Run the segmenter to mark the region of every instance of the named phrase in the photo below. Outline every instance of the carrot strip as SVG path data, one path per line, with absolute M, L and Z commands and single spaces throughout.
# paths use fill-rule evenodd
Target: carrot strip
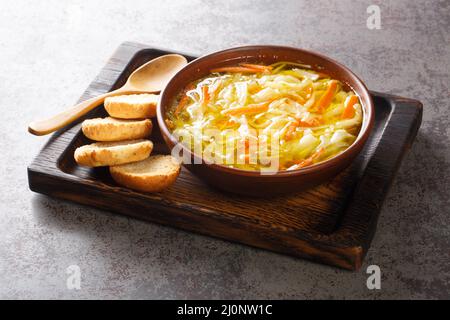
M 235 126 L 237 123 L 235 121 L 231 120 L 228 120 L 220 124 L 220 126 L 221 130 L 229 128 Z
M 245 158 L 245 163 L 249 163 L 250 162 L 249 160 L 250 156 L 249 153 L 250 142 L 248 137 L 246 137 L 244 142 L 245 144 L 245 153 L 244 160 Z
M 210 98 L 209 91 L 209 87 L 207 85 L 203 85 L 205 86 L 202 86 L 202 104 L 205 105 L 209 102 Z
M 295 133 L 296 128 L 298 127 L 299 123 L 298 121 L 297 121 L 293 123 L 288 127 L 284 136 L 284 140 L 287 141 L 291 140 L 293 137 Z
M 341 119 L 349 119 L 354 117 L 355 113 L 354 106 L 358 101 L 358 97 L 355 95 L 349 95 L 351 96 L 347 97 L 344 103 L 345 108 L 341 116 Z
M 184 110 L 184 109 L 186 105 L 189 101 L 190 97 L 186 95 L 186 93 L 194 88 L 194 86 L 195 85 L 191 84 L 184 89 L 182 98 L 180 100 L 175 111 L 174 110 L 174 115 L 177 115 Z
M 185 93 L 182 98 L 180 100 L 175 111 L 174 110 L 174 115 L 177 115 L 184 110 L 185 107 L 189 100 L 189 98 Z
M 260 91 L 261 89 L 261 87 L 257 85 L 256 86 L 250 87 L 248 90 L 248 91 L 250 94 L 254 94 Z
M 258 70 L 263 71 L 271 71 L 272 69 L 272 67 L 270 66 L 260 65 L 256 64 L 243 63 L 239 64 L 244 67 Z
M 298 118 L 296 118 L 295 122 L 292 123 L 287 129 L 284 137 L 285 141 L 288 141 L 292 139 L 294 135 L 297 128 L 298 127 L 313 127 L 321 125 L 321 121 L 316 118 L 314 118 L 308 121 L 303 121 Z
M 302 95 L 287 94 L 285 95 L 289 98 L 303 105 L 310 99 L 313 92 L 313 88 L 312 85 L 310 85 L 305 89 L 306 93 L 305 95 L 302 91 L 301 94 Z
M 313 118 L 309 120 L 304 121 L 297 117 L 296 116 L 297 123 L 298 121 L 298 126 L 305 127 L 313 127 L 318 126 L 322 124 L 323 120 L 317 118 Z
M 313 92 L 313 86 L 311 85 L 307 87 L 306 90 L 306 97 L 308 100 L 311 96 Z
M 304 160 L 297 164 L 296 169 L 299 169 L 304 167 L 309 166 L 313 163 L 312 160 L 313 159 L 308 158 Z
M 313 164 L 314 160 L 318 159 L 324 152 L 325 150 L 324 148 L 320 148 L 320 149 L 313 153 L 311 156 L 304 160 L 299 163 L 298 162 L 297 168 L 302 168 Z
M 220 73 L 224 72 L 235 73 L 257 73 L 262 71 L 259 69 L 252 68 L 246 67 L 241 67 L 237 66 L 239 67 L 224 67 L 216 68 L 211 70 L 212 73 L 216 72 Z
M 267 111 L 270 102 L 263 102 L 265 103 L 255 104 L 251 104 L 246 106 L 230 109 L 225 111 L 224 114 L 230 115 L 237 116 L 244 114 L 249 114 L 258 113 L 262 112 Z
M 303 97 L 291 94 L 287 94 L 286 96 L 292 100 L 296 101 L 297 102 L 302 105 L 303 105 L 307 102 L 306 101 Z
M 322 156 L 325 151 L 326 150 L 322 147 L 316 151 L 316 152 L 310 157 L 314 160 L 318 159 L 321 155 Z
M 216 92 L 221 88 L 221 83 L 217 84 L 219 85 L 215 84 L 216 85 L 210 85 L 209 88 L 209 100 L 211 100 L 216 96 Z
M 321 97 L 318 102 L 316 106 L 319 113 L 323 113 L 330 104 L 333 99 L 337 86 L 337 81 L 333 80 L 331 80 L 325 92 Z

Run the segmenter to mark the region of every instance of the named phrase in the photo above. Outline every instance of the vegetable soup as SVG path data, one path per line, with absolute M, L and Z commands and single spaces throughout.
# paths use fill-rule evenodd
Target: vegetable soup
M 231 167 L 246 170 L 260 170 L 268 166 L 263 156 L 277 157 L 278 170 L 295 170 L 319 163 L 335 156 L 347 149 L 356 139 L 362 124 L 362 110 L 358 96 L 352 90 L 346 90 L 341 82 L 324 73 L 313 70 L 310 66 L 289 62 L 278 62 L 268 66 L 243 63 L 235 66 L 212 69 L 209 75 L 191 83 L 178 95 L 166 115 L 166 125 L 179 140 L 196 153 L 200 150 L 202 158 Z

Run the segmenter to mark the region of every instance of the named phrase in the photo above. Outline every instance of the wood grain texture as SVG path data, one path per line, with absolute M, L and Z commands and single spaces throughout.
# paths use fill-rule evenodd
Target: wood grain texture
M 375 127 L 364 150 L 350 167 L 333 179 L 315 188 L 299 193 L 280 196 L 269 199 L 259 199 L 228 194 L 213 189 L 184 169 L 176 183 L 163 193 L 150 194 L 140 193 L 116 185 L 105 168 L 88 169 L 78 166 L 73 159 L 73 152 L 79 146 L 90 142 L 81 134 L 80 123 L 82 119 L 71 127 L 54 134 L 28 168 L 29 186 L 33 191 L 149 221 L 172 226 L 295 256 L 302 257 L 351 270 L 357 270 L 361 265 L 374 234 L 381 206 L 404 154 L 413 142 L 421 122 L 422 104 L 417 101 L 380 93 L 372 92 L 376 108 Z M 160 55 L 167 54 L 167 50 L 148 48 L 144 45 L 129 42 L 122 44 L 79 100 L 86 99 L 119 87 L 124 84 L 129 74 L 140 65 Z M 152 121 L 155 127 L 152 136 L 155 146 L 154 153 L 168 153 L 162 140 L 156 121 Z M 100 106 L 84 117 L 88 118 L 106 115 L 104 108 Z M 190 59 L 195 57 L 184 55 Z

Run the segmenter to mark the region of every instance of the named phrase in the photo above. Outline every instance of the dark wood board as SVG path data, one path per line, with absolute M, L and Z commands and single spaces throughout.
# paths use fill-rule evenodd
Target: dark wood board
M 72 126 L 54 134 L 28 168 L 29 187 L 33 191 L 115 212 L 148 221 L 171 226 L 328 264 L 351 270 L 359 269 L 373 237 L 382 204 L 391 183 L 405 153 L 413 142 L 421 123 L 422 104 L 418 101 L 376 92 L 372 92 L 376 108 L 376 119 L 374 129 L 365 148 L 351 166 L 333 179 L 315 188 L 303 192 L 266 199 L 245 197 L 223 193 L 208 186 L 184 169 L 176 183 L 163 193 L 149 194 L 137 192 L 118 186 L 111 178 L 106 168 L 91 169 L 78 166 L 73 159 L 74 148 L 89 142 L 81 133 L 79 121 Z M 129 74 L 141 64 L 170 51 L 151 48 L 141 44 L 127 42 L 121 45 L 82 96 L 80 101 L 119 87 L 124 84 Z M 155 127 L 152 139 L 155 144 L 155 153 L 168 153 L 154 120 Z M 86 118 L 106 115 L 104 108 L 100 107 L 87 114 Z M 191 60 L 195 57 L 183 54 Z

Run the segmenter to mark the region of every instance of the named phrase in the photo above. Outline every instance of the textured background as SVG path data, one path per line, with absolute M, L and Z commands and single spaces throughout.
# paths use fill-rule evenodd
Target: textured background
M 450 73 L 450 1 L 295 1 L 93 1 L 42 1 L 2 0 L 0 4 L 0 98 L 1 117 L 0 242 L 0 298 L 393 298 L 450 298 L 450 205 L 449 201 L 450 177 L 449 77 Z M 423 123 L 413 148 L 405 158 L 381 213 L 377 233 L 361 271 L 353 273 L 301 260 L 139 221 L 35 194 L 28 190 L 26 168 L 47 139 L 26 133 L 27 123 L 34 118 L 48 116 L 69 106 L 78 98 L 118 45 L 125 40 L 136 41 L 152 45 L 200 54 L 232 46 L 248 44 L 282 44 L 314 49 L 341 61 L 362 77 L 371 89 L 419 99 L 424 105 Z M 380 265 L 382 273 L 382 290 L 370 292 L 366 287 L 366 267 L 371 264 Z M 376 3 L 381 6 L 382 30 L 369 30 L 366 26 L 366 6 Z M 73 263 L 79 265 L 82 273 L 81 291 L 66 289 L 66 268 Z

